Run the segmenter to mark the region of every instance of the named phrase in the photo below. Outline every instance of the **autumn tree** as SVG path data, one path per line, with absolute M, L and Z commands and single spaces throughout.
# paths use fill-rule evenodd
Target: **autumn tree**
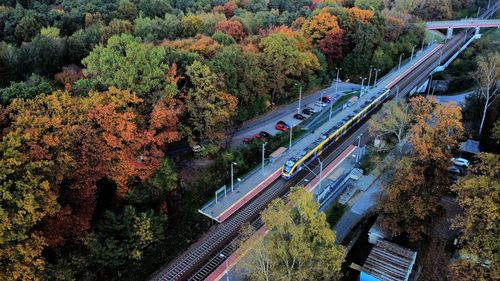
M 50 170 L 57 169 L 53 161 L 46 160 L 32 161 L 23 150 L 22 143 L 30 140 L 30 134 L 19 130 L 14 130 L 5 135 L 0 143 L 0 192 L 2 196 L 0 203 L 0 257 L 0 276 L 14 280 L 42 280 L 45 264 L 42 252 L 46 244 L 44 237 L 37 229 L 37 225 L 47 216 L 57 212 L 58 206 L 56 195 L 50 184 Z
M 429 234 L 432 223 L 437 214 L 441 197 L 449 186 L 449 176 L 448 167 L 450 166 L 451 150 L 456 147 L 463 130 L 461 122 L 461 112 L 459 107 L 451 103 L 440 105 L 435 100 L 422 97 L 416 97 L 411 100 L 411 108 L 416 122 L 411 129 L 409 139 L 412 150 L 410 155 L 404 157 L 396 164 L 394 176 L 379 204 L 379 210 L 382 216 L 382 225 L 395 235 L 406 233 L 413 240 L 420 240 L 423 235 Z
M 182 127 L 184 135 L 192 146 L 198 143 L 202 143 L 206 141 L 222 140 L 227 130 L 232 123 L 232 118 L 235 112 L 237 104 L 237 98 L 229 94 L 219 90 L 218 82 L 219 78 L 212 72 L 208 66 L 196 61 L 188 67 L 186 73 L 189 79 L 191 86 L 183 98 L 185 107 L 185 121 Z
M 86 68 L 85 72 L 93 79 L 104 86 L 115 86 L 121 89 L 131 89 L 142 97 L 146 96 L 150 93 L 157 91 L 162 92 L 165 87 L 165 72 L 169 67 L 163 63 L 165 56 L 165 50 L 162 48 L 144 44 L 138 39 L 130 35 L 125 34 L 118 36 L 114 36 L 109 39 L 106 45 L 99 45 L 82 61 Z
M 412 121 L 412 117 L 409 104 L 405 103 L 404 101 L 398 102 L 394 101 L 390 101 L 384 105 L 380 113 L 376 115 L 369 120 L 369 129 L 370 133 L 377 136 L 390 135 L 397 137 L 399 148 L 403 144 L 403 140 L 404 136 Z
M 319 204 L 313 199 L 312 194 L 302 187 L 298 187 L 293 189 L 289 196 L 289 202 L 285 203 L 282 199 L 275 199 L 261 214 L 267 233 L 255 239 L 251 239 L 244 247 L 249 248 L 249 251 L 243 259 L 242 268 L 243 272 L 247 273 L 252 280 L 338 280 L 341 275 L 340 271 L 345 255 L 345 249 L 335 243 L 335 233 L 330 229 L 324 213 L 319 211 Z
M 500 54 L 496 52 L 487 55 L 487 56 L 478 56 L 477 66 L 478 66 L 476 71 L 472 73 L 472 77 L 476 80 L 477 86 L 477 93 L 483 102 L 484 103 L 483 108 L 481 115 L 481 121 L 479 127 L 478 135 L 481 136 L 488 109 L 493 103 L 500 92 L 500 88 L 498 86 L 498 81 L 500 78 Z
M 244 38 L 246 34 L 245 33 L 244 28 L 241 22 L 237 20 L 225 20 L 217 23 L 215 27 L 215 31 L 219 31 L 224 33 L 230 36 L 237 41 L 239 41 L 243 38 Z
M 314 46 L 325 54 L 329 62 L 331 63 L 335 60 L 341 58 L 342 54 L 342 29 L 338 26 L 337 17 L 325 11 L 323 11 L 311 18 L 311 20 L 305 22 L 302 26 L 302 31 L 304 35 Z
M 285 95 L 285 87 L 291 84 L 294 78 L 299 78 L 307 75 L 311 72 L 319 68 L 318 58 L 311 53 L 298 48 L 299 41 L 282 33 L 272 33 L 261 40 L 260 46 L 262 50 L 261 59 L 261 63 L 268 75 L 268 80 L 271 86 L 271 101 L 275 102 L 275 98 L 282 99 L 281 95 Z
M 458 195 L 458 201 L 460 205 L 464 210 L 464 213 L 458 216 L 454 222 L 454 227 L 460 230 L 462 234 L 460 238 L 461 243 L 460 258 L 454 261 L 450 266 L 452 274 L 454 280 L 496 280 L 500 273 L 500 267 L 499 263 L 500 257 L 500 246 L 498 240 L 500 233 L 500 212 L 499 208 L 500 204 L 500 156 L 488 153 L 481 153 L 478 158 L 478 163 L 471 169 L 471 173 L 463 180 L 454 185 L 453 189 Z

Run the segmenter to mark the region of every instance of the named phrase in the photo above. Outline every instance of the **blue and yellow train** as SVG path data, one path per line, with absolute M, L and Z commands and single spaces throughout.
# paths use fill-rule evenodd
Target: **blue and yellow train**
M 308 146 L 301 152 L 288 159 L 282 169 L 282 178 L 287 179 L 287 180 L 292 178 L 306 166 L 318 157 L 323 151 L 325 149 L 337 142 L 349 129 L 366 117 L 369 113 L 380 105 L 390 96 L 390 89 L 385 89 L 380 91 L 378 97 L 374 97 L 357 111 L 354 115 L 344 119 L 345 122 L 340 122 L 327 132 L 320 138 Z

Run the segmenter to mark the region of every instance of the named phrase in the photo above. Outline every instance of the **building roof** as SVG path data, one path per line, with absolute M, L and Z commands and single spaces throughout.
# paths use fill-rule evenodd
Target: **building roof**
M 465 142 L 460 143 L 460 150 L 469 153 L 476 154 L 480 153 L 479 146 L 479 141 L 475 141 L 469 139 Z
M 416 252 L 404 248 L 384 240 L 380 239 L 376 245 L 374 246 L 362 268 L 362 272 L 377 280 L 386 281 L 404 281 L 408 280 L 410 274 L 416 258 Z

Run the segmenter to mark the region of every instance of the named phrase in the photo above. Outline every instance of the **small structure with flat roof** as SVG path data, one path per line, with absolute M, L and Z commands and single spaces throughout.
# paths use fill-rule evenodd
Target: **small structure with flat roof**
M 460 145 L 460 151 L 467 153 L 474 154 L 478 154 L 480 153 L 479 146 L 479 141 L 469 139 L 465 142 L 461 142 Z
M 360 281 L 408 281 L 412 270 L 413 266 L 415 263 L 417 253 L 382 239 L 381 238 L 373 248 L 364 264 L 360 269 Z

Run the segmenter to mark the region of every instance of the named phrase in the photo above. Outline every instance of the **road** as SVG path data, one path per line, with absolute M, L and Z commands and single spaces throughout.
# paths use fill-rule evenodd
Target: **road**
M 456 102 L 458 105 L 463 106 L 465 103 L 465 98 L 469 95 L 473 93 L 472 91 L 470 92 L 468 92 L 456 95 L 444 96 L 435 96 L 439 103 L 444 103 L 452 101 Z
M 275 128 L 276 123 L 281 120 L 292 126 L 296 126 L 300 121 L 293 118 L 293 114 L 297 113 L 298 100 L 292 103 L 278 107 L 278 108 L 254 119 L 245 122 L 233 132 L 232 137 L 231 146 L 234 147 L 241 145 L 245 138 L 253 136 L 261 131 L 265 131 L 273 135 L 274 135 L 278 132 Z M 335 96 L 335 82 L 333 82 L 331 86 L 306 96 L 303 96 L 301 102 L 301 109 L 305 106 L 309 106 L 320 109 L 312 104 L 317 100 L 322 96 L 328 96 L 332 97 Z M 338 95 L 341 95 L 342 92 L 360 89 L 360 85 L 349 83 L 339 82 L 338 87 Z

